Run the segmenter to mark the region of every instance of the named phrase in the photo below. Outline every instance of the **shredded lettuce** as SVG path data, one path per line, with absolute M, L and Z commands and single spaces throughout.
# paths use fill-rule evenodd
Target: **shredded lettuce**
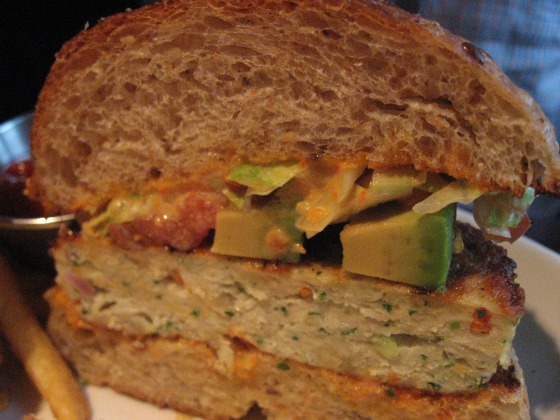
M 422 186 L 427 181 L 427 173 L 415 170 L 411 169 L 396 169 L 383 172 L 374 172 L 367 188 L 362 188 L 357 184 L 355 199 L 354 213 L 376 205 L 410 195 L 414 188 Z
M 487 237 L 497 240 L 513 241 L 523 234 L 530 226 L 527 215 L 527 211 L 535 196 L 535 192 L 533 188 L 529 186 L 521 197 L 514 197 L 511 192 L 497 192 L 485 194 L 474 201 L 473 211 L 475 220 Z
M 285 184 L 297 175 L 301 170 L 301 166 L 297 163 L 290 162 L 274 165 L 268 165 L 262 166 L 251 164 L 243 164 L 233 169 L 226 179 L 248 187 L 246 195 L 260 195 L 264 196 L 271 193 Z
M 374 172 L 364 180 L 362 179 L 365 167 L 343 165 L 322 189 L 314 190 L 299 204 L 297 209 L 300 216 L 295 224 L 310 237 L 323 230 L 327 225 L 346 221 L 352 216 L 364 210 L 386 202 L 410 195 L 413 189 L 422 185 L 426 182 L 426 173 L 417 171 L 413 169 L 397 169 L 384 172 Z
M 241 209 L 244 208 L 246 202 L 246 198 L 245 193 L 241 194 L 235 192 L 225 187 L 222 191 L 223 193 L 226 197 L 237 209 Z
M 242 187 L 226 186 L 223 192 L 235 207 L 249 209 L 252 205 L 251 196 L 266 196 L 274 193 L 276 199 L 295 207 L 297 214 L 295 227 L 306 234 L 309 238 L 324 230 L 328 225 L 348 221 L 353 215 L 382 203 L 406 197 L 413 193 L 415 187 L 432 194 L 412 207 L 414 211 L 421 214 L 434 213 L 453 203 L 469 204 L 474 203 L 475 220 L 488 237 L 509 240 L 528 227 L 527 209 L 534 198 L 534 190 L 530 187 L 521 198 L 517 198 L 506 192 L 489 193 L 462 181 L 447 182 L 441 177 L 411 168 L 402 168 L 379 172 L 367 170 L 365 164 L 336 163 L 322 161 L 300 163 L 288 162 L 272 165 L 243 164 L 233 169 L 226 179 Z
M 107 235 L 109 227 L 112 223 L 122 223 L 134 220 L 139 216 L 152 214 L 157 209 L 161 209 L 164 205 L 161 194 L 135 194 L 130 196 L 112 200 L 104 212 L 88 221 L 83 224 L 82 230 L 87 236 L 102 237 Z
M 305 233 L 309 238 L 322 231 L 330 224 L 346 221 L 352 216 L 368 208 L 409 195 L 413 189 L 426 183 L 427 174 L 410 168 L 401 168 L 379 173 L 367 171 L 365 163 L 359 164 L 344 163 L 340 164 L 322 161 L 300 164 L 291 162 L 275 165 L 262 166 L 251 164 L 243 164 L 233 169 L 226 179 L 246 188 L 242 191 L 232 186 L 226 187 L 223 192 L 237 209 L 251 208 L 251 196 L 258 195 L 265 196 L 274 192 L 281 200 L 295 200 L 297 214 L 296 227 Z M 296 195 L 294 188 L 298 190 Z
M 309 238 L 320 232 L 339 217 L 345 206 L 351 193 L 355 188 L 357 179 L 361 176 L 365 169 L 365 165 L 355 166 L 357 165 L 341 164 L 334 173 L 321 188 L 311 188 L 309 194 L 301 201 L 297 204 L 296 209 L 299 216 L 296 222 L 296 227 L 305 232 L 308 238 Z
M 462 181 L 455 181 L 450 183 L 446 186 L 435 192 L 422 201 L 413 206 L 414 211 L 421 214 L 434 213 L 440 210 L 448 205 L 454 203 L 469 204 L 485 193 L 481 190 Z

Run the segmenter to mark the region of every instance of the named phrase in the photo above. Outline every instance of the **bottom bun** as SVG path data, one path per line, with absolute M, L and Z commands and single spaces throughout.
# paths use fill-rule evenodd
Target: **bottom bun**
M 257 405 L 267 419 L 352 419 L 381 418 L 385 419 L 466 418 L 480 418 L 529 419 L 529 409 L 527 393 L 521 370 L 517 364 L 511 366 L 507 371 L 500 369 L 486 387 L 473 392 L 441 395 L 394 387 L 374 381 L 354 378 L 333 371 L 279 358 L 263 352 L 235 337 L 226 337 L 229 342 L 231 362 L 226 370 L 220 363 L 223 356 L 203 342 L 148 336 L 130 336 L 90 324 L 82 320 L 64 291 L 57 286 L 46 294 L 52 310 L 48 324 L 49 333 L 57 346 L 83 379 L 92 384 L 108 386 L 117 391 L 160 406 L 207 418 L 241 418 Z

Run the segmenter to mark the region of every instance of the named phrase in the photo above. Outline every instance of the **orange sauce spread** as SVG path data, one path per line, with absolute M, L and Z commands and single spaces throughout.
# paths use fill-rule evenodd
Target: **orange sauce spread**
M 492 331 L 492 326 L 490 322 L 492 316 L 489 310 L 485 308 L 478 308 L 473 311 L 473 319 L 470 325 L 470 331 L 474 333 L 486 333 Z

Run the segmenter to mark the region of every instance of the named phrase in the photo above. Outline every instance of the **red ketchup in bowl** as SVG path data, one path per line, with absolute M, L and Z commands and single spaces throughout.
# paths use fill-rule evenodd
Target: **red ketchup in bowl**
M 33 218 L 44 217 L 44 211 L 40 203 L 29 198 L 24 193 L 27 178 L 31 176 L 33 172 L 33 166 L 31 160 L 26 160 L 9 164 L 0 174 L 0 216 L 4 216 L 18 218 Z

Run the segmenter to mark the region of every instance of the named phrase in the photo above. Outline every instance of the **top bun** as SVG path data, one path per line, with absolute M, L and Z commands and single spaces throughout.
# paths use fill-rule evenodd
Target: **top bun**
M 175 187 L 206 178 L 208 173 L 221 174 L 242 161 L 262 163 L 321 156 L 342 160 L 364 160 L 374 169 L 405 165 L 449 175 L 488 190 L 510 190 L 519 195 L 531 184 L 539 192 L 560 193 L 560 164 L 554 130 L 538 105 L 523 91 L 514 86 L 485 52 L 429 21 L 378 1 L 318 0 L 174 0 L 109 17 L 66 43 L 59 53 L 39 97 L 31 136 L 35 173 L 28 190 L 49 208 L 61 211 L 93 210 L 115 195 Z

